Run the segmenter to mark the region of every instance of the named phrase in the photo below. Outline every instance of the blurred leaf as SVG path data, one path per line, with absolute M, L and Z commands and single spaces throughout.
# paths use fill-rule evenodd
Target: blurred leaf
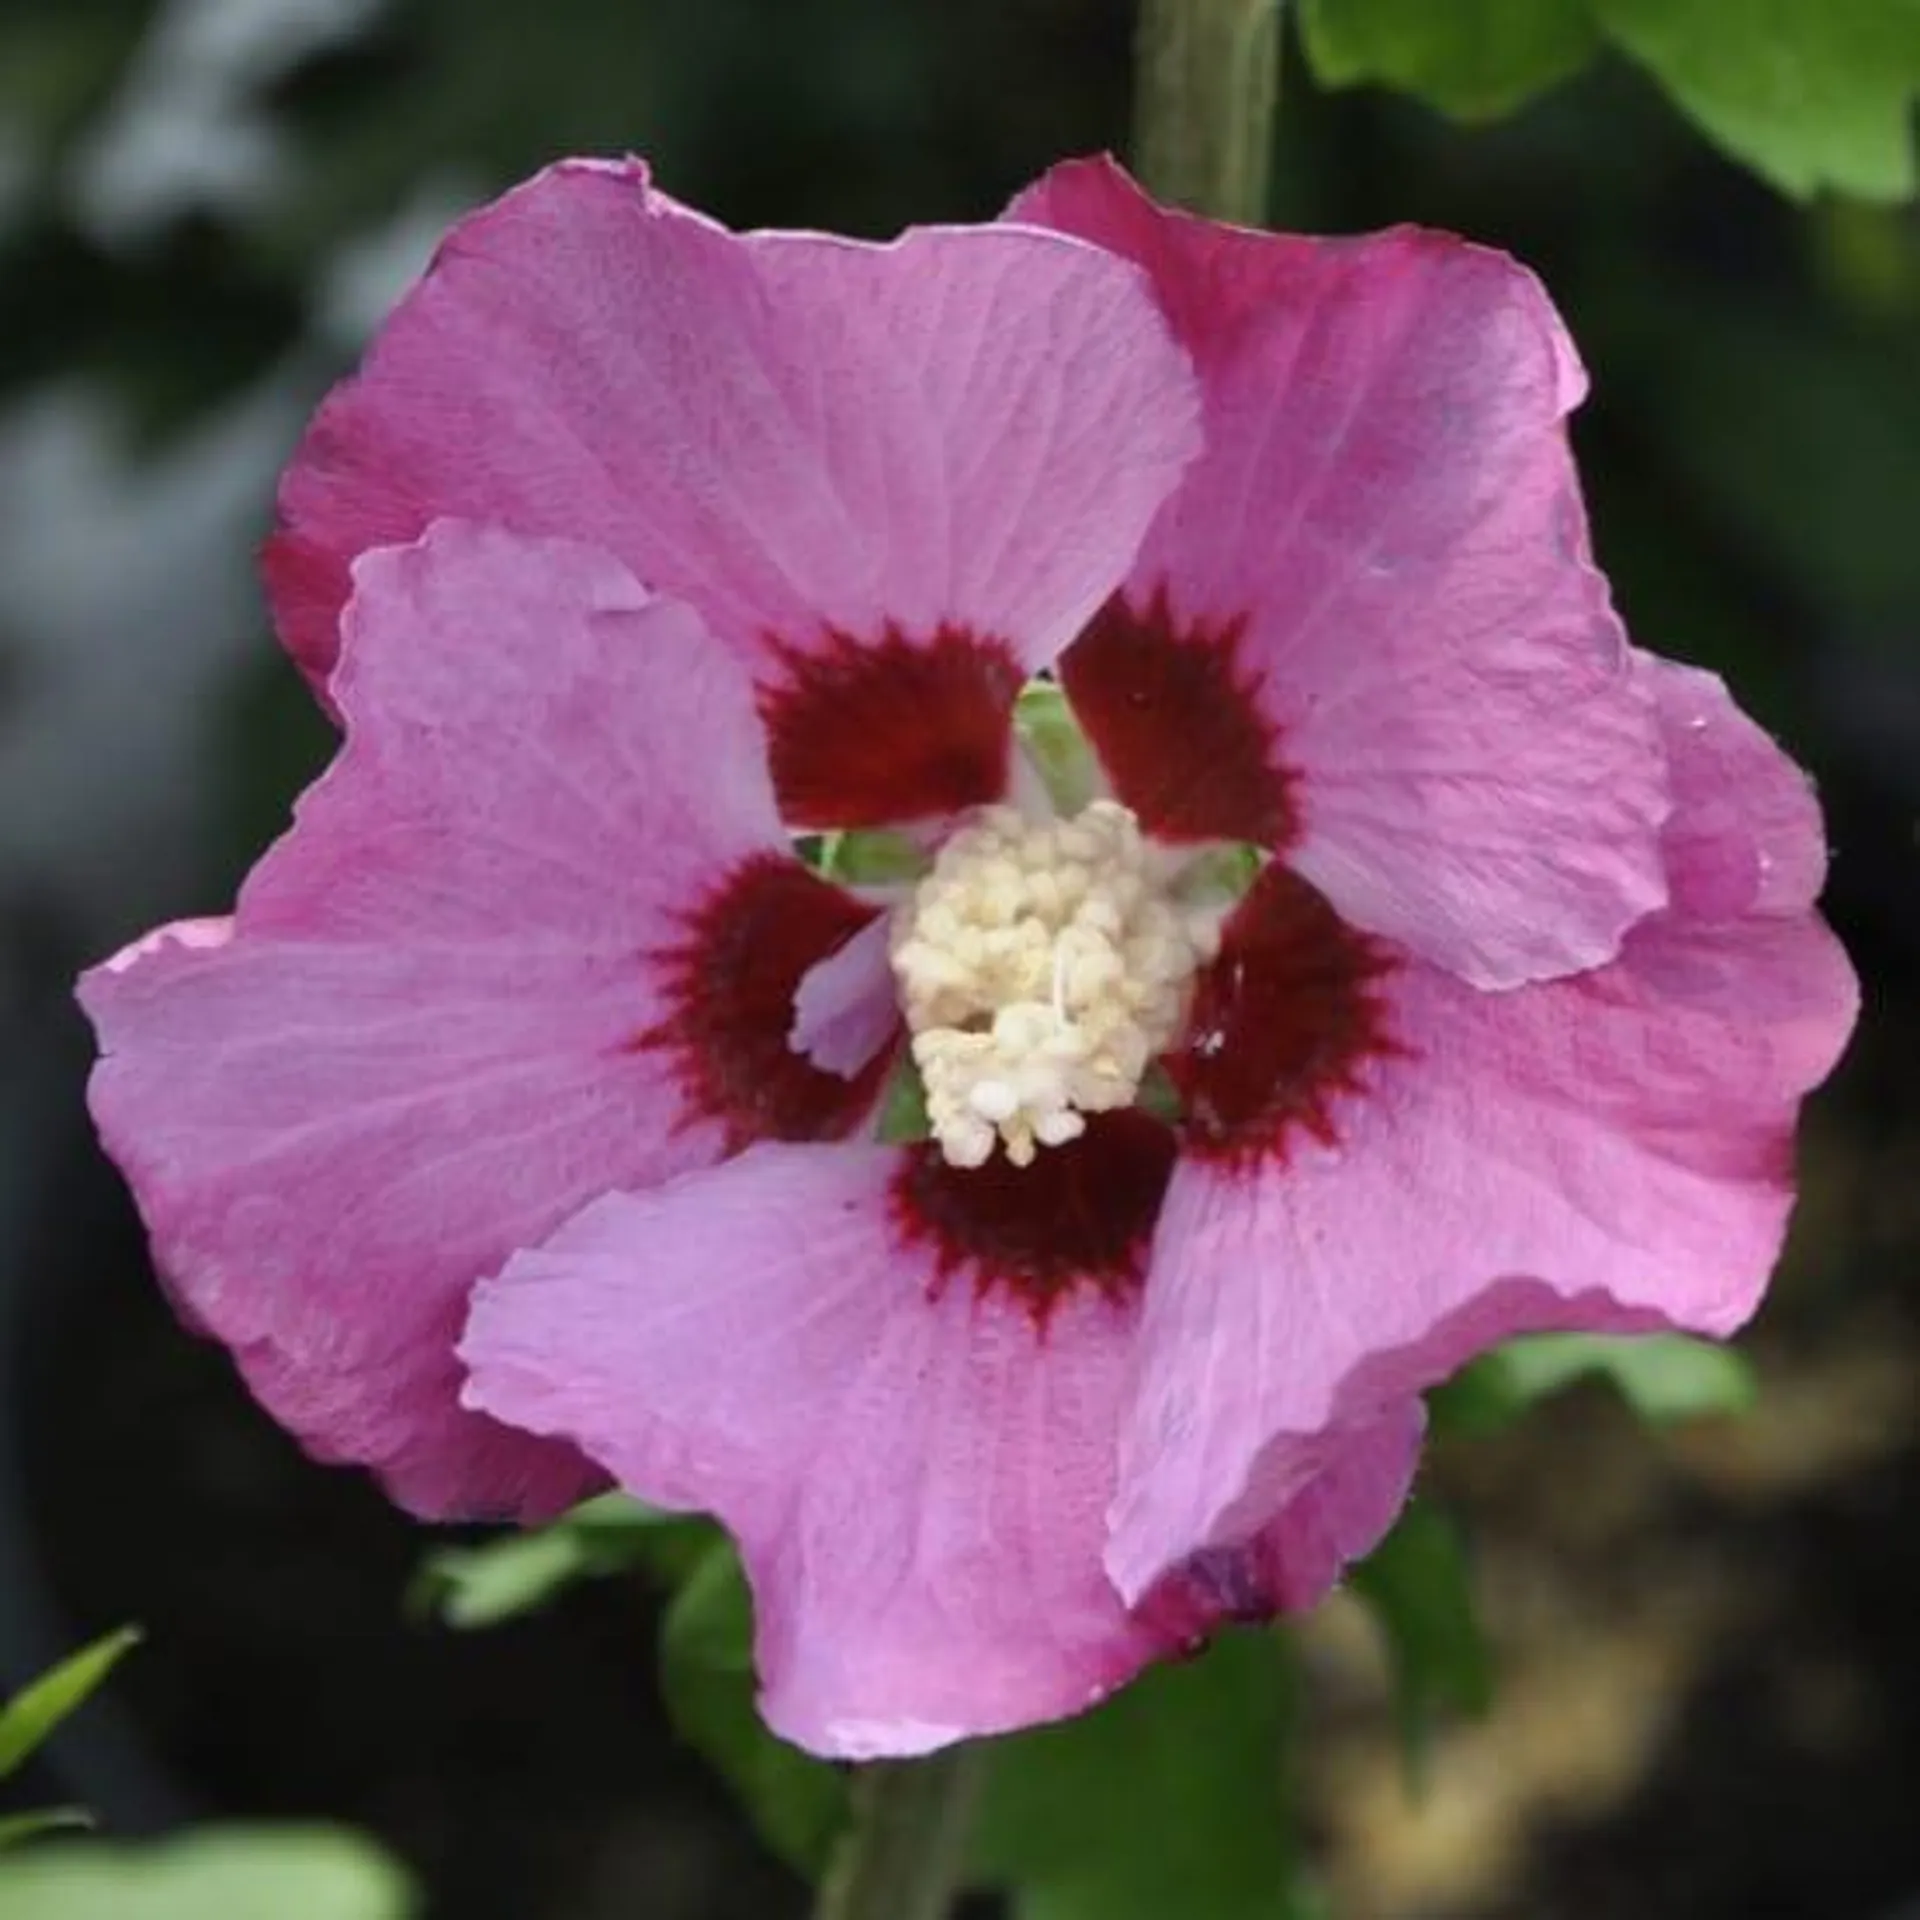
M 92 1818 L 84 1809 L 74 1807 L 58 1807 L 37 1810 L 0 1818 L 0 1851 L 49 1833 L 89 1829 L 95 1824 Z M 4 1873 L 0 1870 L 0 1885 L 4 1885 Z
M 1827 187 L 1883 200 L 1910 196 L 1916 180 L 1911 108 L 1920 90 L 1920 0 L 1593 0 L 1595 13 L 1609 37 L 1646 67 L 1712 140 L 1789 193 L 1805 196 Z
M 476 1547 L 435 1550 L 418 1574 L 421 1603 L 436 1611 L 445 1623 L 461 1630 L 487 1627 L 538 1608 L 563 1587 L 596 1571 L 582 1538 L 563 1525 L 515 1535 Z
M 479 1545 L 436 1549 L 421 1563 L 411 1598 L 415 1606 L 434 1612 L 455 1629 L 484 1628 L 539 1608 L 563 1588 L 580 1580 L 646 1568 L 671 1584 L 707 1554 L 715 1533 L 710 1521 L 659 1511 L 616 1492 L 586 1502 L 546 1527 L 508 1534 Z
M 0 1910 L 8 1920 L 403 1920 L 415 1907 L 405 1874 L 367 1840 L 341 1830 L 260 1828 L 205 1831 L 180 1840 L 143 1845 L 88 1841 L 38 1848 L 0 1861 Z
M 1519 1338 L 1473 1362 L 1433 1394 L 1430 1402 L 1437 1430 L 1481 1434 L 1494 1433 L 1512 1424 L 1534 1404 L 1587 1377 L 1608 1380 L 1642 1419 L 1657 1423 L 1747 1410 L 1757 1397 L 1750 1364 L 1736 1351 L 1716 1342 L 1665 1333 L 1636 1336 L 1544 1334 Z
M 1467 1558 L 1456 1527 L 1442 1514 L 1420 1501 L 1409 1506 L 1381 1545 L 1351 1575 L 1350 1586 L 1371 1607 L 1389 1644 L 1395 1675 L 1396 1704 L 1408 1772 L 1416 1783 L 1423 1780 L 1435 1724 L 1446 1712 L 1480 1715 L 1492 1701 L 1491 1659 L 1477 1614 Z
M 1887 323 L 1910 320 L 1920 313 L 1920 238 L 1905 208 L 1832 197 L 1811 211 L 1806 228 L 1811 255 L 1819 275 L 1843 309 L 1873 321 Z
M 676 1595 L 662 1628 L 661 1649 L 663 1690 L 677 1729 L 730 1781 L 768 1845 L 806 1877 L 819 1873 L 848 1814 L 847 1779 L 838 1769 L 779 1740 L 758 1716 L 752 1649 L 752 1604 L 738 1558 L 729 1542 L 717 1542 Z
M 1908 536 L 1920 508 L 1920 384 L 1911 377 L 1912 353 L 1906 338 L 1876 342 L 1829 326 L 1807 326 L 1753 302 L 1696 293 L 1689 299 L 1672 286 L 1642 289 L 1621 318 L 1658 324 L 1661 303 L 1666 308 L 1659 360 L 1646 368 L 1637 410 L 1640 429 L 1743 545 L 1748 566 L 1864 623 L 1891 622 L 1906 632 L 1920 584 L 1920 544 Z
M 1304 47 L 1318 79 L 1332 86 L 1372 80 L 1413 92 L 1460 119 L 1479 120 L 1504 115 L 1589 62 L 1604 36 L 1642 65 L 1709 138 L 1787 192 L 1806 197 L 1826 187 L 1882 200 L 1910 197 L 1917 183 L 1911 111 L 1920 90 L 1920 0 L 1447 0 L 1303 0 Z
M 151 8 L 138 0 L 90 0 L 90 5 L 61 8 L 21 6 L 0 10 L 0 118 L 23 123 L 36 137 L 56 146 L 65 143 L 109 98 L 118 87 L 150 21 Z
M 139 1628 L 124 1627 L 91 1643 L 22 1689 L 0 1709 L 0 1778 L 16 1770 L 59 1724 L 95 1691 L 117 1663 L 142 1637 Z
M 977 1878 L 1011 1888 L 1016 1920 L 1289 1920 L 1302 1911 L 1286 1782 L 1286 1755 L 1293 1689 L 1287 1646 L 1273 1631 L 1224 1634 L 1201 1658 L 1160 1666 L 1084 1717 L 995 1742 L 974 1841 Z
M 1372 80 L 1416 93 L 1456 118 L 1475 120 L 1499 117 L 1584 66 L 1599 47 L 1587 0 L 1305 0 L 1301 18 L 1304 46 L 1318 80 L 1334 87 Z

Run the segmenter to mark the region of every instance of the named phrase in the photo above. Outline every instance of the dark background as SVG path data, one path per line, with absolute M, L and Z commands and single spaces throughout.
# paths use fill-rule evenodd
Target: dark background
M 388 0 L 0 0 L 0 1686 L 16 1683 L 86 1632 L 135 1617 L 152 1637 L 33 1785 L 86 1798 L 123 1831 L 211 1815 L 329 1815 L 370 1825 L 417 1865 L 452 1920 L 778 1915 L 798 1899 L 660 1717 L 645 1599 L 609 1583 L 533 1622 L 465 1639 L 406 1616 L 400 1599 L 424 1542 L 354 1476 L 311 1468 L 242 1399 L 223 1357 L 176 1330 L 153 1289 L 127 1205 L 83 1131 L 84 1037 L 64 998 L 71 970 L 164 916 L 218 910 L 328 742 L 265 630 L 250 570 L 276 471 L 309 408 L 456 212 L 562 152 L 643 151 L 668 189 L 736 224 L 796 224 L 883 235 L 912 220 L 983 218 L 1057 156 L 1125 141 L 1129 18 L 1118 0 Z M 1508 1683 L 1493 1721 L 1443 1741 L 1425 1799 L 1401 1791 L 1373 1648 L 1339 1606 L 1307 1634 L 1317 1715 L 1306 1768 L 1314 1841 L 1350 1916 L 1887 1920 L 1920 1885 L 1920 1449 L 1914 954 L 1920 939 L 1920 233 L 1908 211 L 1785 202 L 1714 154 L 1632 72 L 1607 62 L 1508 124 L 1468 133 L 1382 94 L 1316 95 L 1289 46 L 1274 223 L 1337 231 L 1417 218 L 1509 247 L 1542 271 L 1590 361 L 1596 395 L 1576 423 L 1601 557 L 1641 643 L 1715 666 L 1821 778 L 1837 850 L 1830 907 L 1866 973 L 1868 1015 L 1847 1067 L 1811 1115 L 1796 1251 L 1753 1344 L 1768 1394 L 1749 1424 L 1656 1442 L 1596 1395 L 1575 1396 L 1518 1437 L 1438 1463 L 1472 1530 Z

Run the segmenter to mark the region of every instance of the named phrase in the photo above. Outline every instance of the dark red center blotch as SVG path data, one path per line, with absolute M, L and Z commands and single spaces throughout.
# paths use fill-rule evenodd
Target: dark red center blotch
M 1261 678 L 1241 657 L 1247 619 L 1181 622 L 1164 587 L 1142 604 L 1116 593 L 1063 656 L 1058 671 L 1068 697 L 1120 798 L 1154 837 L 1172 844 L 1234 839 L 1281 850 L 1293 841 L 1299 824 L 1293 777 L 1283 764 L 1271 725 L 1256 702 Z
M 702 1119 L 719 1122 L 730 1154 L 764 1140 L 813 1141 L 845 1137 L 871 1108 L 896 1050 L 890 1044 L 853 1079 L 818 1069 L 789 1045 L 795 994 L 803 976 L 877 916 L 879 909 L 824 881 L 790 858 L 769 852 L 737 866 L 685 919 L 686 936 L 679 944 L 654 956 L 667 966 L 669 1015 L 635 1040 L 635 1047 L 671 1051 L 691 1121 Z
M 1144 1281 L 1148 1250 L 1172 1168 L 1176 1143 L 1169 1127 L 1136 1110 L 1090 1115 L 1084 1134 L 1064 1145 L 1042 1149 L 1030 1167 L 1015 1167 L 1001 1152 L 976 1170 L 951 1167 L 931 1142 L 908 1149 L 893 1191 L 895 1216 L 908 1240 L 933 1245 L 941 1288 L 962 1274 L 980 1295 L 1001 1288 L 1022 1304 L 1043 1330 L 1056 1303 L 1086 1285 L 1118 1302 L 1134 1298 Z
M 1266 867 L 1225 925 L 1219 954 L 1197 978 L 1186 1029 L 1166 1065 L 1182 1100 L 1182 1151 L 1237 1161 L 1281 1156 L 1297 1129 L 1328 1146 L 1336 1142 L 1340 1099 L 1362 1091 L 1361 1069 L 1368 1060 L 1403 1053 L 1389 1033 L 1381 981 L 1395 964 L 1384 948 L 1347 925 L 1310 883 L 1276 863 Z
M 910 638 L 890 626 L 877 641 L 832 630 L 818 649 L 778 648 L 779 674 L 759 687 L 759 712 L 768 732 L 771 773 L 783 816 L 796 829 L 861 829 L 919 820 L 998 800 L 1007 791 L 1012 715 L 1024 674 L 1010 649 L 1001 641 L 977 638 L 962 628 L 944 625 L 928 638 Z

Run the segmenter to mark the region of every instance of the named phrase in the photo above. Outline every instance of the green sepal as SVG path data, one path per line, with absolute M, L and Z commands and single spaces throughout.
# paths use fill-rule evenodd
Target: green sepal
M 910 1051 L 903 1050 L 885 1086 L 875 1134 L 879 1141 L 886 1144 L 909 1144 L 929 1139 L 932 1133 L 924 1082 Z
M 927 852 L 909 836 L 891 829 L 841 830 L 800 836 L 795 843 L 796 854 L 822 876 L 849 886 L 897 885 L 919 879 L 927 872 L 931 863 Z
M 1015 700 L 1014 731 L 1057 811 L 1064 817 L 1080 813 L 1099 791 L 1102 783 L 1098 762 L 1059 682 L 1049 679 L 1030 680 Z

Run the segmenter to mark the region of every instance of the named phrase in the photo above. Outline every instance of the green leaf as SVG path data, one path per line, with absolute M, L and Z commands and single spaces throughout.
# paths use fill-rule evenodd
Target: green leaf
M 1879 200 L 1908 197 L 1917 183 L 1911 111 L 1920 89 L 1920 0 L 1591 0 L 1607 36 L 1644 66 L 1714 142 L 1789 193 L 1804 196 L 1828 187 Z
M 1371 80 L 1414 92 L 1458 119 L 1481 120 L 1503 115 L 1585 65 L 1600 44 L 1586 0 L 1306 0 L 1301 17 L 1305 50 L 1320 82 L 1337 87 Z
M 1431 1397 L 1434 1424 L 1441 1431 L 1488 1435 L 1509 1426 L 1535 1404 L 1586 1377 L 1607 1380 L 1642 1418 L 1653 1423 L 1744 1411 L 1753 1405 L 1757 1390 L 1751 1367 L 1739 1352 L 1715 1342 L 1668 1333 L 1636 1336 L 1544 1334 L 1519 1338 L 1471 1363 Z
M 847 1780 L 840 1770 L 781 1741 L 768 1730 L 758 1713 L 752 1651 L 752 1600 L 733 1547 L 723 1539 L 714 1546 L 679 1591 L 668 1612 L 661 1636 L 662 1681 L 668 1708 L 681 1734 L 727 1778 L 770 1847 L 805 1876 L 818 1875 L 848 1814 Z
M 1388 1536 L 1350 1576 L 1351 1588 L 1371 1607 L 1387 1640 L 1394 1666 L 1396 1703 L 1408 1773 L 1417 1784 L 1424 1779 L 1434 1727 L 1446 1712 L 1481 1715 L 1492 1702 L 1492 1665 L 1475 1606 L 1467 1558 L 1456 1529 L 1446 1517 L 1421 1502 L 1409 1506 Z
M 126 1626 L 91 1643 L 14 1695 L 0 1711 L 0 1778 L 16 1770 L 61 1721 L 77 1709 L 97 1689 L 118 1662 L 141 1639 L 140 1629 Z
M 1286 1752 L 1293 1691 L 1287 1644 L 1274 1632 L 1237 1631 L 1223 1636 L 1199 1659 L 1160 1666 L 1085 1717 L 995 1742 L 973 1842 L 976 1878 L 1011 1889 L 1016 1920 L 1283 1920 L 1300 1911 L 1294 1841 L 1286 1787 Z
M 490 1627 L 544 1606 L 562 1589 L 581 1580 L 644 1569 L 673 1584 L 704 1556 L 716 1535 L 711 1521 L 655 1510 L 620 1493 L 610 1493 L 585 1502 L 545 1528 L 506 1534 L 479 1545 L 435 1549 L 422 1562 L 409 1599 L 414 1606 L 438 1614 L 450 1627 L 465 1630 Z
M 8 1920 L 402 1920 L 416 1908 L 405 1874 L 369 1842 L 351 1833 L 318 1828 L 209 1829 L 183 1839 L 154 1845 L 87 1841 L 35 1849 L 0 1861 L 0 1910 Z
M 92 1816 L 83 1809 L 76 1807 L 54 1807 L 0 1818 L 0 1851 L 52 1832 L 90 1829 L 94 1824 Z M 4 1884 L 4 1873 L 0 1871 L 0 1884 Z

